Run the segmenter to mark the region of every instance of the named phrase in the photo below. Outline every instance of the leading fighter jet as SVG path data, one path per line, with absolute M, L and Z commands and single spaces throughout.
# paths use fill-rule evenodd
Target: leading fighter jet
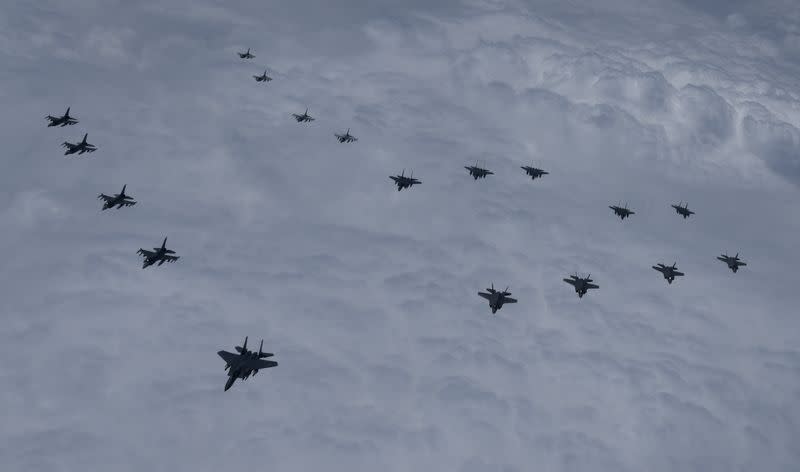
M 302 115 L 296 114 L 292 114 L 296 121 L 299 122 L 309 122 L 314 121 L 314 118 L 309 115 L 308 112 L 308 107 Z
M 88 133 L 86 133 L 82 141 L 77 143 L 73 143 L 65 142 L 61 145 L 66 148 L 64 155 L 89 153 L 93 152 L 97 150 L 96 146 L 87 142 Z
M 144 257 L 143 269 L 157 262 L 159 266 L 166 262 L 174 262 L 178 260 L 180 256 L 169 255 L 176 252 L 165 248 L 165 244 L 167 240 L 166 236 L 161 247 L 153 248 L 153 251 L 148 251 L 140 248 L 136 253 Z
M 245 59 L 251 59 L 255 57 L 255 56 L 250 53 L 250 49 L 249 47 L 245 53 L 237 52 L 240 58 Z
M 256 81 L 259 82 L 268 82 L 272 80 L 272 78 L 266 75 L 266 69 L 263 74 L 260 76 L 253 75 L 255 76 L 253 76 Z
M 540 178 L 544 175 L 546 175 L 550 173 L 541 169 L 529 166 L 522 166 L 521 168 L 525 171 L 528 176 L 531 176 L 532 180 L 535 180 L 536 178 Z
M 136 204 L 132 197 L 125 194 L 126 185 L 124 185 L 120 193 L 113 196 L 106 195 L 101 193 L 97 198 L 104 200 L 104 204 L 102 210 L 105 210 L 116 206 L 118 209 L 124 206 L 132 206 Z
M 410 177 L 404 176 L 404 169 L 399 176 L 389 176 L 395 182 L 398 187 L 398 192 L 405 188 L 409 188 L 415 184 L 421 184 L 422 182 L 417 179 L 413 178 L 413 170 Z
M 670 285 L 673 282 L 676 276 L 684 276 L 685 274 L 681 272 L 676 269 L 676 262 L 671 266 L 666 266 L 659 262 L 656 266 L 652 266 L 652 268 L 662 273 L 664 277 Z
M 512 293 L 508 291 L 508 287 L 503 291 L 494 290 L 493 283 L 490 288 L 486 288 L 487 292 L 478 292 L 478 295 L 488 300 L 493 314 L 495 314 L 505 303 L 517 303 L 516 299 L 509 297 Z
M 64 115 L 60 117 L 56 117 L 49 115 L 46 116 L 46 118 L 49 122 L 48 127 L 60 126 L 63 127 L 69 125 L 73 125 L 78 123 L 78 120 L 74 118 L 69 116 L 70 108 L 68 106 Z
M 738 253 L 734 256 L 729 256 L 726 254 L 717 257 L 717 259 L 726 263 L 728 267 L 732 270 L 733 274 L 737 272 L 739 267 L 748 265 L 739 259 Z
M 236 346 L 235 348 L 239 355 L 222 350 L 217 353 L 226 363 L 225 370 L 227 370 L 229 377 L 225 385 L 224 391 L 227 391 L 233 384 L 237 378 L 245 380 L 251 375 L 255 376 L 259 370 L 274 367 L 279 364 L 274 361 L 266 361 L 262 359 L 274 356 L 274 353 L 266 353 L 262 352 L 263 344 L 263 339 L 257 353 L 247 350 L 247 336 L 242 347 Z
M 677 205 L 671 205 L 676 211 L 679 215 L 683 216 L 684 220 L 685 219 L 691 215 L 695 213 L 694 212 L 688 209 L 688 203 L 687 203 L 682 206 L 681 205 L 682 202 Z
M 590 289 L 598 289 L 599 286 L 590 282 L 594 282 L 593 281 L 590 274 L 585 278 L 581 278 L 576 274 L 571 276 L 570 274 L 569 278 L 562 279 L 567 283 L 574 286 L 576 292 L 581 299 L 586 293 Z
M 484 178 L 488 175 L 493 175 L 493 172 L 483 168 L 478 167 L 477 161 L 475 166 L 465 166 L 471 176 L 476 180 L 480 178 Z
M 613 210 L 615 214 L 623 220 L 628 217 L 636 213 L 628 209 L 627 204 L 623 207 L 619 207 L 621 206 L 614 205 L 608 207 Z
M 338 139 L 339 143 L 351 143 L 356 141 L 359 139 L 349 134 L 349 128 L 348 128 L 345 134 L 335 134 L 336 138 Z

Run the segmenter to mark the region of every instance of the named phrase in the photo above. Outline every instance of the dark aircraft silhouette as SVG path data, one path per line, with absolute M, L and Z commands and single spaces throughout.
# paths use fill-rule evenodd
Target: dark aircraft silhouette
M 217 353 L 226 363 L 225 370 L 228 370 L 228 379 L 225 385 L 224 391 L 227 391 L 233 384 L 237 378 L 245 380 L 252 375 L 255 376 L 259 370 L 274 367 L 279 364 L 274 361 L 266 361 L 262 359 L 274 356 L 274 353 L 266 353 L 262 352 L 263 344 L 263 339 L 257 353 L 247 350 L 247 336 L 242 347 L 236 346 L 235 348 L 238 354 L 232 353 L 222 350 Z
M 544 175 L 546 175 L 550 173 L 548 172 L 538 168 L 527 166 L 522 166 L 521 168 L 525 171 L 528 176 L 531 176 L 532 180 L 535 180 L 536 178 L 540 178 Z
M 413 170 L 410 177 L 404 176 L 404 169 L 399 176 L 389 176 L 396 184 L 398 188 L 398 192 L 405 188 L 409 188 L 413 185 L 417 184 L 421 184 L 422 182 L 414 178 L 413 177 Z
M 679 215 L 683 216 L 684 220 L 685 219 L 696 212 L 694 212 L 688 209 L 688 203 L 681 206 L 682 202 L 677 205 L 671 205 L 676 211 Z
M 567 283 L 574 286 L 576 292 L 581 299 L 586 293 L 590 289 L 597 289 L 600 287 L 592 283 L 593 281 L 590 274 L 585 278 L 581 278 L 576 274 L 571 276 L 570 274 L 569 278 L 562 279 Z
M 739 267 L 748 265 L 746 263 L 740 260 L 737 253 L 735 256 L 729 256 L 726 254 L 717 257 L 718 260 L 725 262 L 730 269 L 731 269 L 734 274 L 738 271 Z
M 309 115 L 308 112 L 308 107 L 302 115 L 296 114 L 292 114 L 296 121 L 299 122 L 309 122 L 314 121 L 314 118 Z
M 356 141 L 359 139 L 349 134 L 349 128 L 348 128 L 345 134 L 335 134 L 336 138 L 338 139 L 339 143 L 351 143 Z
M 97 150 L 96 146 L 87 142 L 88 133 L 86 133 L 82 141 L 78 143 L 73 143 L 65 142 L 61 145 L 66 148 L 64 155 L 68 155 L 78 153 L 79 155 L 85 153 L 89 153 L 93 152 Z
M 465 166 L 471 176 L 476 180 L 480 178 L 486 178 L 487 175 L 493 175 L 493 172 L 483 168 L 478 167 L 477 161 L 475 166 Z
M 272 78 L 266 75 L 266 69 L 263 74 L 260 76 L 253 75 L 255 76 L 253 76 L 256 81 L 259 82 L 268 82 L 272 80 Z
M 486 288 L 487 292 L 478 292 L 478 295 L 488 300 L 493 314 L 496 314 L 497 310 L 501 309 L 504 304 L 509 303 L 517 303 L 516 299 L 509 297 L 512 293 L 508 291 L 508 287 L 503 291 L 494 290 L 493 283 L 490 288 Z
M 46 116 L 46 118 L 49 122 L 48 127 L 60 126 L 63 127 L 69 125 L 73 125 L 78 123 L 78 120 L 74 118 L 69 116 L 70 108 L 68 106 L 64 115 L 60 117 L 56 117 L 49 115 Z
M 662 273 L 664 277 L 670 285 L 674 281 L 675 277 L 680 276 L 684 276 L 684 273 L 680 272 L 676 269 L 676 262 L 671 266 L 666 266 L 663 264 L 659 263 L 655 266 L 652 266 L 652 268 Z
M 97 198 L 104 200 L 104 204 L 102 210 L 105 210 L 117 206 L 117 210 L 118 209 L 124 206 L 132 206 L 136 204 L 132 197 L 125 194 L 126 185 L 124 185 L 120 193 L 113 196 L 109 196 L 101 193 Z
M 240 58 L 245 59 L 251 59 L 255 57 L 255 56 L 250 53 L 250 49 L 249 47 L 245 53 L 237 52 Z
M 615 214 L 615 215 L 619 216 L 623 221 L 626 217 L 629 217 L 634 214 L 635 214 L 635 212 L 628 209 L 627 204 L 623 207 L 621 207 L 617 205 L 609 206 L 609 208 L 613 210 Z
M 153 251 L 148 251 L 140 248 L 136 253 L 144 257 L 143 269 L 157 262 L 159 266 L 166 262 L 174 262 L 178 260 L 180 256 L 169 255 L 176 252 L 165 248 L 165 244 L 167 240 L 166 236 L 161 247 L 153 248 Z

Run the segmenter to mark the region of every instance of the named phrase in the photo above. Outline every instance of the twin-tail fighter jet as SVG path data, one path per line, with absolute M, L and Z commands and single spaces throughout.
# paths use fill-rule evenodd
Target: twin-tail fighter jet
M 733 273 L 736 273 L 741 266 L 746 266 L 747 264 L 739 259 L 738 253 L 734 256 L 728 256 L 726 253 L 716 258 L 721 261 L 726 263 L 728 267 L 732 270 Z
M 96 146 L 87 142 L 88 133 L 86 133 L 82 141 L 75 143 L 63 142 L 62 146 L 66 148 L 64 155 L 68 155 L 78 153 L 79 155 L 85 153 L 91 153 L 97 150 Z
M 236 346 L 235 348 L 238 354 L 232 353 L 222 350 L 217 353 L 226 363 L 225 370 L 228 370 L 228 379 L 225 385 L 224 391 L 229 390 L 237 378 L 238 379 L 247 380 L 251 375 L 255 376 L 259 370 L 274 367 L 279 364 L 274 361 L 267 361 L 262 359 L 274 356 L 274 353 L 266 353 L 262 352 L 263 344 L 263 339 L 258 352 L 252 352 L 247 349 L 247 336 L 242 346 Z
M 662 273 L 664 277 L 670 285 L 674 281 L 675 277 L 680 276 L 684 276 L 685 274 L 677 270 L 675 262 L 672 266 L 666 266 L 659 262 L 656 266 L 652 266 L 652 268 Z
M 49 115 L 45 117 L 49 122 L 47 126 L 50 127 L 59 126 L 63 127 L 65 126 L 77 124 L 78 120 L 74 118 L 69 115 L 70 107 L 68 107 L 64 115 L 60 117 L 56 117 Z
M 133 198 L 125 194 L 126 186 L 125 184 L 120 193 L 112 196 L 106 195 L 101 193 L 97 198 L 104 200 L 104 204 L 102 210 L 110 209 L 115 206 L 119 209 L 125 206 L 132 206 L 136 204 Z
M 623 220 L 628 217 L 636 213 L 628 209 L 626 205 L 622 207 L 615 205 L 609 206 L 609 208 L 613 210 L 616 216 L 619 216 Z
M 681 205 L 682 201 L 677 205 L 671 205 L 676 211 L 679 215 L 683 216 L 684 220 L 685 219 L 695 213 L 695 212 L 692 211 L 688 209 L 688 203 Z
M 413 170 L 410 176 L 404 176 L 404 169 L 400 175 L 394 176 L 389 177 L 394 181 L 398 188 L 397 190 L 400 191 L 405 188 L 409 188 L 413 185 L 423 183 L 417 179 L 413 178 Z
M 480 178 L 486 178 L 487 175 L 493 175 L 494 173 L 488 169 L 482 168 L 478 166 L 477 161 L 475 166 L 465 166 L 465 169 L 467 169 L 470 175 L 476 180 Z
M 339 143 L 351 143 L 357 141 L 359 139 L 353 136 L 349 133 L 350 128 L 348 128 L 345 134 L 335 134 L 336 137 Z
M 494 289 L 493 284 L 491 284 L 491 287 L 486 289 L 487 292 L 478 292 L 478 295 L 488 300 L 493 314 L 496 314 L 497 310 L 501 309 L 504 304 L 518 303 L 516 299 L 510 297 L 511 293 L 508 291 L 508 287 L 503 291 L 498 291 Z
M 571 275 L 567 278 L 563 279 L 563 281 L 573 286 L 580 299 L 586 294 L 589 289 L 599 289 L 598 285 L 591 283 L 593 281 L 590 274 L 585 278 L 581 278 L 577 274 Z
M 153 251 L 148 251 L 140 248 L 136 253 L 144 257 L 143 269 L 157 262 L 159 266 L 166 262 L 174 262 L 178 260 L 180 256 L 176 256 L 170 255 L 176 252 L 172 250 L 166 249 L 165 245 L 167 240 L 166 236 L 161 247 L 153 248 Z
M 272 77 L 267 76 L 266 71 L 266 69 L 263 74 L 259 76 L 254 75 L 253 78 L 258 82 L 268 82 L 274 79 L 270 78 Z
M 309 115 L 308 112 L 308 107 L 303 114 L 291 114 L 298 123 L 303 122 L 310 122 L 314 121 L 314 118 Z
M 526 175 L 530 176 L 534 180 L 540 178 L 544 175 L 546 175 L 550 173 L 541 169 L 529 166 L 522 166 L 521 168 L 526 171 Z
M 250 48 L 248 48 L 246 52 L 242 53 L 241 52 L 237 52 L 240 58 L 245 59 L 251 59 L 255 57 L 254 55 L 250 53 Z

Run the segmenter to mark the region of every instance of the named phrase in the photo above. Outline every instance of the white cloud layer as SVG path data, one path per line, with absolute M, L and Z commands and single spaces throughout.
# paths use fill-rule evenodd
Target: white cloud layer
M 800 352 L 797 284 L 800 180 L 800 14 L 794 2 L 623 0 L 589 1 L 234 1 L 63 2 L 46 0 L 10 5 L 0 17 L 0 71 L 5 165 L 0 180 L 4 259 L 0 277 L 0 381 L 0 470 L 271 470 L 636 471 L 795 471 L 800 463 Z M 246 334 L 275 354 L 280 365 L 223 394 L 224 365 L 214 352 L 238 345 Z M 158 245 L 165 235 L 181 259 L 175 264 L 143 270 L 135 249 Z M 476 292 L 494 282 L 521 300 L 492 315 Z M 573 271 L 590 272 L 602 288 L 581 299 L 560 279 Z M 98 193 L 117 192 L 124 183 L 139 205 L 101 213 Z M 99 150 L 87 158 L 64 158 L 58 144 L 86 133 Z M 81 123 L 68 128 L 46 128 L 42 117 L 69 107 Z M 412 169 L 424 185 L 397 193 L 387 175 Z M 669 286 L 650 265 L 675 262 L 687 275 Z M 739 251 L 748 266 L 734 275 L 714 256 Z M 475 183 L 462 167 L 478 160 L 497 174 Z M 637 215 L 621 223 L 606 206 L 628 202 Z M 518 166 L 534 164 L 551 174 L 532 183 Z M 697 215 L 684 221 L 668 205 L 686 200 Z M 359 142 L 340 146 L 332 135 L 349 127 Z M 308 107 L 316 122 L 298 125 L 290 116 Z M 265 85 L 251 80 L 266 67 L 275 80 Z M 249 46 L 257 58 L 243 63 L 234 53 Z

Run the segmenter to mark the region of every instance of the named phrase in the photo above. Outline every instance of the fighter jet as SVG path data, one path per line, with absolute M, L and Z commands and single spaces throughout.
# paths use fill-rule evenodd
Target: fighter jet
M 684 273 L 680 272 L 676 269 L 676 262 L 671 266 L 666 266 L 663 264 L 659 263 L 655 266 L 652 266 L 652 268 L 662 273 L 664 277 L 670 285 L 673 282 L 676 276 L 684 276 Z
M 737 253 L 736 255 L 731 257 L 726 254 L 717 257 L 717 259 L 726 263 L 728 267 L 732 270 L 733 274 L 737 272 L 739 267 L 748 265 L 740 260 Z
M 349 128 L 348 128 L 345 134 L 335 134 L 336 138 L 338 139 L 339 143 L 351 143 L 356 141 L 359 139 L 349 134 Z
M 260 76 L 253 75 L 255 76 L 253 76 L 256 81 L 259 82 L 268 82 L 272 80 L 272 78 L 266 75 L 266 69 L 263 74 Z
M 409 188 L 415 184 L 421 184 L 422 182 L 414 178 L 413 177 L 413 170 L 410 177 L 404 176 L 404 168 L 400 175 L 396 176 L 389 176 L 395 182 L 398 187 L 398 192 L 405 188 Z
M 73 143 L 65 142 L 61 145 L 66 148 L 64 155 L 89 153 L 93 152 L 97 150 L 96 146 L 87 142 L 88 133 L 86 133 L 82 141 L 78 143 Z
M 165 248 L 165 244 L 167 240 L 166 236 L 161 247 L 153 248 L 153 251 L 148 251 L 140 248 L 136 253 L 144 257 L 143 269 L 157 262 L 159 266 L 166 262 L 174 262 L 178 260 L 180 256 L 169 255 L 176 252 Z
M 465 166 L 471 176 L 476 180 L 480 178 L 484 178 L 488 175 L 493 175 L 493 172 L 483 168 L 478 167 L 477 161 L 475 166 Z
M 237 52 L 240 58 L 245 59 L 251 59 L 255 57 L 255 56 L 250 53 L 250 49 L 249 47 L 245 53 Z
M 308 112 L 308 107 L 302 115 L 296 114 L 292 114 L 296 121 L 299 122 L 309 122 L 314 121 L 314 118 L 309 115 Z
M 531 176 L 532 180 L 535 180 L 536 178 L 540 178 L 544 175 L 546 175 L 550 173 L 541 169 L 529 166 L 522 166 L 521 168 L 525 171 L 528 176 Z
M 48 127 L 60 126 L 63 127 L 69 125 L 73 125 L 78 123 L 78 120 L 74 118 L 69 116 L 70 108 L 68 106 L 64 115 L 60 117 L 56 117 L 49 115 L 46 116 L 46 118 L 49 122 Z
M 236 346 L 235 348 L 239 355 L 222 350 L 217 353 L 226 363 L 225 370 L 228 370 L 228 379 L 225 385 L 224 391 L 229 390 L 237 378 L 245 380 L 252 375 L 255 376 L 259 370 L 274 367 L 279 364 L 274 361 L 266 361 L 262 359 L 274 356 L 274 353 L 266 353 L 262 352 L 263 344 L 263 339 L 258 352 L 254 352 L 247 350 L 247 336 L 242 346 Z
M 497 310 L 501 309 L 504 304 L 509 303 L 517 303 L 516 299 L 509 297 L 512 293 L 508 291 L 508 287 L 503 291 L 496 291 L 492 284 L 490 288 L 486 288 L 487 292 L 478 292 L 478 295 L 488 300 L 493 314 L 496 314 Z
M 621 206 L 614 205 L 608 207 L 613 210 L 615 214 L 623 220 L 628 217 L 636 213 L 628 209 L 627 204 L 623 207 L 619 207 Z
M 120 193 L 113 196 L 106 195 L 101 193 L 97 198 L 104 200 L 104 204 L 101 211 L 111 208 L 115 206 L 119 209 L 124 206 L 132 206 L 136 204 L 132 197 L 125 194 L 126 185 L 124 185 Z
M 581 299 L 586 293 L 590 289 L 598 289 L 599 286 L 590 282 L 594 282 L 593 281 L 590 274 L 585 278 L 581 278 L 576 274 L 571 276 L 570 274 L 569 278 L 562 279 L 567 283 L 574 286 L 576 292 Z
M 681 206 L 682 202 L 677 205 L 671 205 L 676 211 L 679 215 L 683 216 L 684 220 L 685 219 L 696 212 L 694 212 L 688 209 L 688 203 Z

